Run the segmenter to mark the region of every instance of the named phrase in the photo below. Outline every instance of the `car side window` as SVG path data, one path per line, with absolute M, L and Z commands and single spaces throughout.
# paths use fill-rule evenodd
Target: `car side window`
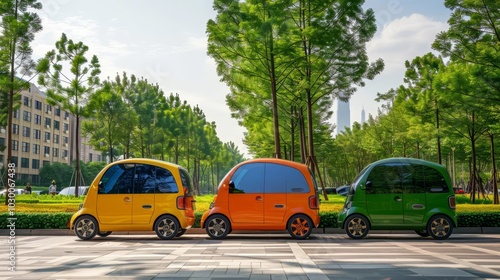
M 396 164 L 388 164 L 378 165 L 374 167 L 368 176 L 367 182 L 371 182 L 371 187 L 366 190 L 366 194 L 379 194 L 398 193 L 402 193 L 401 179 L 400 168 L 400 163 Z
M 157 192 L 160 193 L 177 193 L 178 191 L 178 186 L 173 175 L 169 170 L 158 167 L 157 166 L 156 173 L 156 184 Z
M 270 163 L 266 164 L 265 177 L 265 193 L 308 193 L 310 189 L 308 184 L 302 173 L 298 170 L 292 167 L 276 164 Z
M 437 170 L 431 167 L 427 166 L 423 166 L 423 169 L 425 173 L 425 183 L 426 191 L 432 193 L 447 192 L 449 191 L 448 186 L 445 179 L 441 173 Z
M 405 193 L 425 193 L 425 178 L 424 173 L 423 166 L 418 164 L 402 164 L 402 183 L 403 189 Z
M 136 164 L 136 167 L 134 177 L 134 193 L 155 193 L 156 179 L 156 166 L 149 165 L 145 164 Z
M 265 175 L 265 163 L 249 163 L 243 165 L 238 168 L 232 176 L 230 186 L 229 192 L 234 194 L 241 193 L 263 193 L 264 189 Z
M 99 186 L 99 194 L 110 194 L 131 193 L 133 188 L 133 184 L 134 164 L 117 164 L 110 167 L 105 173 L 101 179 Z

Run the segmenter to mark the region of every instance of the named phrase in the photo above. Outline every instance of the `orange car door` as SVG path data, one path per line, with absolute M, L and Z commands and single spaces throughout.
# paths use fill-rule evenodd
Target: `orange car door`
M 263 223 L 264 217 L 264 179 L 265 163 L 250 163 L 241 166 L 236 170 L 231 179 L 229 186 L 229 210 L 231 221 L 234 223 L 247 223 L 256 224 Z

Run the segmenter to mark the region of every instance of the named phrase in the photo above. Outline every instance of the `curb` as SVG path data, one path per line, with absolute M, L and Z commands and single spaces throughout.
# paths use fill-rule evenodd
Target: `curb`
M 8 236 L 12 235 L 19 236 L 42 236 L 51 235 L 55 236 L 74 235 L 73 231 L 69 229 L 15 229 L 14 234 L 8 229 L 0 229 L 0 236 Z M 453 229 L 453 234 L 500 234 L 500 227 L 461 227 Z M 345 234 L 344 230 L 336 228 L 317 228 L 313 230 L 312 234 Z M 414 231 L 408 230 L 371 230 L 370 233 L 381 234 L 405 234 L 414 233 Z M 119 235 L 146 235 L 155 234 L 152 231 L 120 231 Z M 287 233 L 287 231 L 235 231 L 232 233 L 243 233 L 241 234 L 250 233 L 252 234 L 257 233 Z M 187 230 L 185 234 L 206 234 L 205 230 L 200 228 L 192 228 Z

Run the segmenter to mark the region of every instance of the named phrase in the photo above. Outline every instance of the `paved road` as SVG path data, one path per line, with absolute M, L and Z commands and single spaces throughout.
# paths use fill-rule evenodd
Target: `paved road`
M 127 277 L 131 279 L 318 279 L 456 279 L 500 279 L 500 234 L 454 234 L 448 240 L 442 241 L 419 237 L 414 234 L 371 234 L 368 239 L 358 241 L 349 239 L 343 234 L 315 234 L 309 240 L 299 241 L 291 239 L 288 234 L 233 234 L 221 241 L 209 239 L 205 234 L 187 234 L 180 238 L 168 241 L 159 240 L 155 235 L 111 235 L 105 238 L 95 238 L 89 241 L 82 241 L 73 236 L 16 236 L 15 262 L 16 272 L 8 271 L 8 267 L 0 271 L 0 279 L 110 279 Z M 8 263 L 8 238 L 3 235 L 0 239 L 3 259 L 0 263 Z

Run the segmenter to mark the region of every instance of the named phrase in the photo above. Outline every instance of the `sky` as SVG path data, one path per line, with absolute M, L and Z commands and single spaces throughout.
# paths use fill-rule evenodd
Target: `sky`
M 229 92 L 227 85 L 220 81 L 214 60 L 207 55 L 206 23 L 210 19 L 214 19 L 216 15 L 212 7 L 212 0 L 107 0 L 103 1 L 91 0 L 82 1 L 62 0 L 39 0 L 44 8 L 37 12 L 42 19 L 43 31 L 37 33 L 32 46 L 34 50 L 33 57 L 36 61 L 53 49 L 63 33 L 76 42 L 80 41 L 89 47 L 88 56 L 96 55 L 101 63 L 102 79 L 113 78 L 125 71 L 129 77 L 133 75 L 147 79 L 149 83 L 158 84 L 165 94 L 176 93 L 192 106 L 198 105 L 204 112 L 208 122 L 216 122 L 218 138 L 224 142 L 232 141 L 246 157 L 251 157 L 242 142 L 244 130 L 231 115 L 224 98 Z M 431 46 L 436 34 L 448 28 L 447 21 L 451 12 L 444 7 L 444 1 L 436 0 L 366 0 L 364 7 L 373 9 L 377 19 L 377 33 L 367 45 L 367 51 L 370 62 L 382 57 L 385 63 L 385 70 L 372 81 L 366 81 L 366 86 L 358 89 L 351 99 L 351 122 L 360 122 L 363 107 L 368 118 L 369 113 L 375 117 L 381 104 L 374 101 L 378 92 L 383 93 L 402 84 L 405 70 L 404 62 L 432 51 Z

